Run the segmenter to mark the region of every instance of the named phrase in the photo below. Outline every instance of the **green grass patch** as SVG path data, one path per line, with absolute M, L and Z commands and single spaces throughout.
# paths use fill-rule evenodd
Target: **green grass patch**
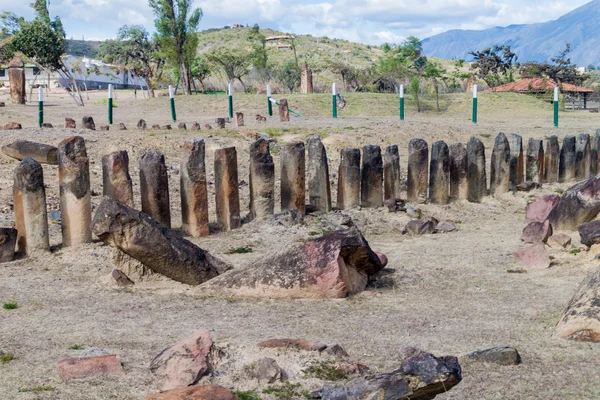
M 229 249 L 225 254 L 231 255 L 234 254 L 246 254 L 254 252 L 251 246 L 243 246 L 241 247 Z
M 95 105 L 106 105 L 108 104 L 108 100 L 105 98 L 103 99 L 101 99 L 93 103 Z M 113 108 L 117 108 L 119 107 L 117 103 L 113 100 Z
M 77 344 L 70 346 L 69 349 L 74 350 L 82 350 L 86 348 L 84 345 L 80 345 Z
M 253 390 L 245 391 L 235 391 L 234 393 L 238 398 L 240 400 L 261 400 L 260 396 L 258 394 L 256 389 L 251 389 Z
M 557 189 L 553 191 L 555 192 L 554 193 L 561 195 L 565 192 L 563 191 L 565 190 Z
M 1 364 L 5 364 L 15 359 L 15 357 L 13 353 L 4 353 L 0 352 L 0 362 Z
M 54 391 L 56 388 L 52 386 L 46 385 L 42 386 L 37 386 L 29 388 L 20 388 L 19 387 L 18 392 L 22 393 L 31 392 L 39 392 Z
M 278 400 L 289 400 L 301 398 L 311 399 L 310 392 L 302 388 L 302 387 L 299 383 L 293 384 L 289 382 L 286 382 L 281 385 L 277 386 L 270 386 L 264 389 L 262 393 L 274 396 Z
M 3 304 L 3 309 L 10 310 L 17 309 L 19 307 L 17 302 L 8 302 Z
M 573 249 L 569 251 L 569 254 L 574 255 L 578 255 L 583 250 L 579 249 Z
M 480 134 L 481 137 L 488 139 L 492 137 L 492 135 L 490 134 Z
M 313 377 L 319 379 L 329 381 L 337 381 L 345 379 L 347 377 L 345 372 L 341 370 L 331 360 L 326 362 L 316 362 L 311 365 L 303 371 L 305 378 Z

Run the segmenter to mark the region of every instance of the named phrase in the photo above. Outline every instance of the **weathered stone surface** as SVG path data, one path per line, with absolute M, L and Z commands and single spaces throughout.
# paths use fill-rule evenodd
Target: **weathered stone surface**
M 355 227 L 346 230 L 336 231 L 320 238 L 302 243 L 291 244 L 278 254 L 270 255 L 252 264 L 248 267 L 233 270 L 202 285 L 199 290 L 203 293 L 252 297 L 285 298 L 341 298 L 362 292 L 366 286 L 368 277 L 380 271 L 383 267 L 379 258 L 371 249 L 361 233 Z
M 528 181 L 540 184 L 543 183 L 544 163 L 544 156 L 543 141 L 532 138 L 530 137 L 527 150 L 526 171 L 526 181 Z
M 575 179 L 580 180 L 588 179 L 590 171 L 591 165 L 590 138 L 589 134 L 580 134 L 577 138 L 576 144 L 575 165 Z
M 137 124 L 137 129 L 142 130 L 146 130 L 147 128 L 147 124 L 145 120 L 144 119 L 140 119 Z
M 112 277 L 117 285 L 123 287 L 133 286 L 135 284 L 134 283 L 125 273 L 118 269 L 114 269 L 111 274 Z
M 591 221 L 597 216 L 600 211 L 600 178 L 595 177 L 580 183 L 572 187 L 565 192 L 550 213 L 548 217 L 553 228 L 554 232 L 567 231 L 565 232 L 575 231 L 581 224 Z
M 477 351 L 464 356 L 468 360 L 486 363 L 490 363 L 507 366 L 521 364 L 521 358 L 516 348 L 510 347 L 498 347 L 481 351 Z
M 168 390 L 188 386 L 195 383 L 210 369 L 210 362 L 209 357 L 213 343 L 213 339 L 208 329 L 202 328 L 190 336 L 181 340 L 170 347 L 164 350 L 153 359 L 150 364 L 150 369 L 158 379 L 161 390 Z
M 450 198 L 457 199 L 468 200 L 468 160 L 466 147 L 463 144 L 459 143 L 450 145 L 449 149 L 450 153 Z
M 429 182 L 428 181 L 428 171 L 429 151 L 427 142 L 421 139 L 413 139 L 409 142 L 408 149 L 408 159 L 407 182 L 407 199 L 410 201 L 426 201 L 427 199 Z
M 519 184 L 523 183 L 525 178 L 524 173 L 524 163 L 523 150 L 522 137 L 516 134 L 512 134 L 510 148 L 511 148 L 510 155 L 510 189 L 514 191 Z
M 42 124 L 42 128 L 53 129 L 53 125 L 50 123 L 45 123 L 47 122 L 43 123 Z
M 526 270 L 531 270 L 544 269 L 549 267 L 551 261 L 548 252 L 545 247 L 544 243 L 539 243 L 532 246 L 518 251 L 514 253 L 514 257 L 517 264 L 519 266 Z
M 556 333 L 559 337 L 584 342 L 589 342 L 600 343 L 600 269 L 595 269 L 589 273 L 580 285 L 575 294 L 565 309 L 556 327 Z
M 13 103 L 18 104 L 26 104 L 26 85 L 25 66 L 22 60 L 18 58 L 13 58 L 15 59 L 11 60 L 8 66 L 8 74 L 10 89 L 10 96 Z
M 517 184 L 516 190 L 522 192 L 529 192 L 533 190 L 537 189 L 541 187 L 541 184 L 534 182 L 528 181 L 526 181 L 522 183 L 518 185 Z
M 491 158 L 491 169 L 490 173 L 491 177 L 490 186 L 490 191 L 492 195 L 497 196 L 508 192 L 510 188 L 510 147 L 508 139 L 503 133 L 499 133 L 496 138 Z
M 285 378 L 285 373 L 277 363 L 274 359 L 266 357 L 259 360 L 249 369 L 248 374 L 250 378 L 258 380 L 259 385 L 261 383 L 272 384 Z
M 80 379 L 91 378 L 101 376 L 120 375 L 124 375 L 125 371 L 115 355 L 107 355 L 107 356 L 66 359 L 58 362 L 57 366 L 59 374 L 63 380 L 68 381 L 74 379 Z
M 17 236 L 18 234 L 17 229 L 11 228 L 0 228 L 0 263 L 11 262 L 14 258 L 15 249 L 17 242 Z
M 4 125 L 3 130 L 20 130 L 22 129 L 22 125 L 20 123 L 14 122 L 9 122 L 8 124 Z
M 119 130 L 124 131 L 122 130 L 127 130 L 127 129 L 125 124 L 121 122 L 120 124 L 119 122 Z
M 595 134 L 591 137 L 590 158 L 591 165 L 590 166 L 590 176 L 596 176 L 600 171 L 599 165 L 600 163 L 599 152 L 600 154 L 600 129 L 598 129 Z
M 442 141 L 438 141 L 432 144 L 429 180 L 429 201 L 434 204 L 439 204 L 444 205 L 449 203 L 450 175 L 450 160 L 449 149 L 446 143 Z
M 237 396 L 236 396 L 227 389 L 221 386 L 215 385 L 209 385 L 205 386 L 195 386 L 176 389 L 171 390 L 147 396 L 145 400 L 239 400 Z
M 223 118 L 217 118 L 215 121 L 216 124 L 218 129 L 224 129 L 225 127 L 225 119 Z
M 350 381 L 343 386 L 323 388 L 320 392 L 320 398 L 326 400 L 348 400 L 363 399 L 402 400 L 406 399 L 415 400 L 431 400 L 439 394 L 445 393 L 462 381 L 462 373 L 461 368 L 456 357 L 436 357 L 428 353 L 422 352 L 403 361 L 399 369 L 393 372 L 366 376 Z
M 448 221 L 442 221 L 437 224 L 435 228 L 435 232 L 440 233 L 448 233 L 453 232 L 457 230 L 457 226 L 456 222 Z
M 313 94 L 313 78 L 312 69 L 305 62 L 302 67 L 301 76 L 301 94 Z
M 293 142 L 285 145 L 282 150 L 280 155 L 281 169 L 281 211 L 296 209 L 304 213 L 306 204 L 305 199 L 305 145 L 301 142 Z
M 92 242 L 92 237 L 90 228 L 91 214 L 91 205 L 89 160 L 87 153 L 84 139 L 78 135 L 64 140 L 59 144 L 58 149 L 60 200 L 60 207 L 62 218 L 62 234 L 64 246 L 74 246 Z
M 552 234 L 552 229 L 548 220 L 544 222 L 532 222 L 527 225 L 524 229 L 521 237 L 521 241 L 528 243 L 535 243 L 546 242 Z
M 321 141 L 319 135 L 311 135 L 307 140 L 307 148 L 308 158 L 306 174 L 306 178 L 308 181 L 308 189 L 309 203 L 314 207 L 316 211 L 329 212 L 332 208 L 328 161 L 325 147 Z
M 404 200 L 396 198 L 397 199 L 388 199 L 384 201 L 384 205 L 389 208 L 387 209 L 391 212 L 406 211 L 406 203 Z
M 472 137 L 467 144 L 468 170 L 468 201 L 470 202 L 479 203 L 484 196 L 487 195 L 487 182 L 486 169 L 485 148 L 483 143 L 478 138 Z
M 558 137 L 553 135 L 548 140 L 546 143 L 545 159 L 544 166 L 544 181 L 548 183 L 557 183 L 559 179 L 559 170 L 560 148 L 559 144 Z
M 375 208 L 383 206 L 383 162 L 380 147 L 375 145 L 368 145 L 363 148 L 361 179 L 361 206 L 364 208 Z
M 582 224 L 578 229 L 581 238 L 580 242 L 586 246 L 591 247 L 592 245 L 600 243 L 600 220 L 596 220 L 588 223 Z
M 14 182 L 13 187 L 14 211 L 16 226 L 18 232 L 17 241 L 19 252 L 29 255 L 42 254 L 49 251 L 49 236 L 47 216 L 46 196 L 44 182 L 42 166 L 36 161 L 31 158 L 27 157 L 17 166 L 14 172 L 13 177 Z
M 421 220 L 411 220 L 404 228 L 402 232 L 403 234 L 416 235 L 420 235 L 431 234 L 435 233 L 437 222 L 427 219 Z
M 280 121 L 283 122 L 289 122 L 290 119 L 289 114 L 289 110 L 288 103 L 287 99 L 282 99 L 278 102 L 280 103 L 279 108 L 279 113 Z
M 187 126 L 185 122 L 181 122 L 179 123 L 178 124 L 178 129 L 181 130 L 187 130 Z
M 547 242 L 550 247 L 558 249 L 562 249 L 566 248 L 571 245 L 572 240 L 571 237 L 565 234 L 555 234 L 550 237 Z
M 153 130 L 160 130 L 161 128 L 159 124 L 153 124 L 152 127 Z
M 205 126 L 204 126 L 206 130 L 211 130 L 213 129 L 211 125 L 209 124 L 205 124 Z
M 399 149 L 397 145 L 393 145 L 386 147 L 384 155 L 384 200 L 393 199 L 397 199 L 401 197 L 401 175 Z
M 92 117 L 90 116 L 84 116 L 82 119 L 82 129 L 96 130 L 94 129 L 96 129 L 94 121 Z
M 249 174 L 250 196 L 250 219 L 263 219 L 274 214 L 275 196 L 275 167 L 268 140 L 262 137 L 250 145 L 250 169 Z
M 215 181 L 216 207 L 217 221 L 223 229 L 227 231 L 241 227 L 239 189 L 238 171 L 237 164 L 237 152 L 234 146 L 229 148 L 219 149 L 215 151 L 214 169 L 215 173 Z
M 120 250 L 130 256 L 138 260 L 154 271 L 177 281 L 192 285 L 197 285 L 230 269 L 228 265 L 183 238 L 145 213 L 131 209 L 111 197 L 104 197 L 94 217 L 93 226 L 94 233 L 105 243 Z
M 191 130 L 196 131 L 200 131 L 201 129 L 201 125 L 197 122 L 194 121 L 191 126 L 190 129 Z
M 258 347 L 263 348 L 290 348 L 308 351 L 312 351 L 313 347 L 307 340 L 303 339 L 293 339 L 285 338 L 283 339 L 271 339 L 263 341 L 258 343 Z
M 108 131 L 110 130 L 110 126 L 108 125 L 103 125 L 101 126 L 100 127 L 100 131 Z
M 560 150 L 559 169 L 559 182 L 567 182 L 575 179 L 576 157 L 576 145 L 577 139 L 573 136 L 565 136 L 563 140 L 563 145 Z
M 117 151 L 103 156 L 101 160 L 102 164 L 103 180 L 103 195 L 115 197 L 117 200 L 130 207 L 134 207 L 134 197 L 132 185 L 132 180 L 129 173 L 129 159 L 127 151 Z
M 167 124 L 161 127 L 163 128 L 160 129 L 167 130 L 172 130 L 172 126 L 171 124 Z
M 557 194 L 548 194 L 550 195 L 545 195 L 540 198 L 526 207 L 526 215 L 525 217 L 528 222 L 544 222 L 548 217 L 550 213 L 559 201 L 561 197 Z
M 341 209 L 349 209 L 358 208 L 360 205 L 360 193 L 361 171 L 360 165 L 361 159 L 360 149 L 348 149 L 350 148 L 341 150 L 340 163 L 338 173 L 337 207 Z
M 199 237 L 208 236 L 209 232 L 208 195 L 205 161 L 205 143 L 203 139 L 192 139 L 184 142 L 180 168 L 180 188 L 182 220 L 182 230 L 194 237 Z
M 165 162 L 165 158 L 163 154 L 154 150 L 144 150 L 140 158 L 139 164 L 140 174 L 140 190 L 142 211 L 170 229 L 171 226 L 170 199 L 169 192 L 167 168 Z
M 241 112 L 237 112 L 236 115 L 236 126 L 239 127 L 243 127 L 244 125 L 244 114 Z
M 71 129 L 75 129 L 76 127 L 76 121 L 71 118 L 65 118 L 64 127 L 65 128 Z
M 4 146 L 2 148 L 3 153 L 8 156 L 18 160 L 22 160 L 28 156 L 38 162 L 53 165 L 58 165 L 58 150 L 56 147 L 34 142 L 19 140 Z

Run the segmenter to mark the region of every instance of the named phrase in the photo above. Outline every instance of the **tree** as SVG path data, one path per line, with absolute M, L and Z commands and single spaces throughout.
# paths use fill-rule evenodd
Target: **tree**
M 191 75 L 192 79 L 197 79 L 200 83 L 202 87 L 202 93 L 204 94 L 206 90 L 205 84 L 206 80 L 210 75 L 212 71 L 208 62 L 205 56 L 199 55 L 201 56 L 196 56 L 192 64 L 191 69 Z
M 301 71 L 297 66 L 295 62 L 290 60 L 285 63 L 278 72 L 276 76 L 278 82 L 288 89 L 290 93 L 300 85 L 301 77 Z
M 242 79 L 245 76 L 250 72 L 251 60 L 250 54 L 245 50 L 220 47 L 217 48 L 207 55 L 207 59 L 218 66 L 225 74 L 229 82 L 232 82 L 237 79 L 242 85 L 246 92 L 246 86 Z
M 268 60 L 268 54 L 266 44 L 266 38 L 260 31 L 259 25 L 255 24 L 249 31 L 248 38 L 252 46 L 251 61 L 253 68 L 256 72 L 260 80 L 267 81 L 270 79 L 270 70 Z
M 158 39 L 171 65 L 178 66 L 179 76 L 186 95 L 191 94 L 191 81 L 190 66 L 192 62 L 197 48 L 198 40 L 196 33 L 203 14 L 200 8 L 192 9 L 193 0 L 149 0 L 149 4 L 153 11 L 156 17 L 155 24 Z
M 436 101 L 437 111 L 440 112 L 439 101 L 439 88 L 440 80 L 442 80 L 446 71 L 441 65 L 440 63 L 432 61 L 428 61 L 426 66 L 424 70 L 424 77 L 432 82 L 434 89 L 436 97 Z
M 400 81 L 405 80 L 412 81 L 413 78 L 421 79 L 427 64 L 427 59 L 422 53 L 422 44 L 421 40 L 411 35 L 402 43 L 398 45 L 396 44 L 384 43 L 382 46 L 383 54 L 377 67 L 376 72 L 380 77 L 380 79 L 393 83 L 394 88 L 398 86 Z M 413 95 L 418 97 L 418 93 L 413 93 Z M 410 86 L 414 86 L 412 82 Z M 418 102 L 418 98 L 415 98 Z
M 543 63 L 529 62 L 522 65 L 519 72 L 523 76 L 528 78 L 539 77 L 553 80 L 554 82 L 561 83 L 568 83 L 577 85 L 581 85 L 587 78 L 586 74 L 581 74 L 578 70 L 576 65 L 572 64 L 571 59 L 566 56 L 570 51 L 570 44 L 567 44 L 564 50 L 551 59 L 552 64 L 545 62 Z
M 482 79 L 491 87 L 495 87 L 507 81 L 513 81 L 512 71 L 514 65 L 519 58 L 511 49 L 510 45 L 497 45 L 480 51 L 474 51 L 468 52 L 475 60 L 471 66 L 472 70 L 476 71 L 478 77 Z

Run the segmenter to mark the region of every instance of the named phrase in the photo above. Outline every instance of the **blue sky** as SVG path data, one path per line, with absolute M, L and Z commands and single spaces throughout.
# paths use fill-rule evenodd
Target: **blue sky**
M 378 45 L 384 42 L 399 42 L 410 35 L 425 38 L 452 29 L 483 29 L 496 26 L 542 22 L 554 19 L 588 2 L 589 0 L 411 0 L 305 0 L 301 1 L 279 0 L 196 0 L 195 5 L 203 8 L 204 16 L 199 29 L 219 27 L 235 24 L 253 24 L 293 33 L 325 36 Z M 58 15 L 62 18 L 68 36 L 77 39 L 96 40 L 114 37 L 119 27 L 126 24 L 142 24 L 152 31 L 154 18 L 146 0 L 50 0 L 50 12 L 52 16 Z M 0 11 L 10 11 L 31 18 L 30 0 L 0 0 Z

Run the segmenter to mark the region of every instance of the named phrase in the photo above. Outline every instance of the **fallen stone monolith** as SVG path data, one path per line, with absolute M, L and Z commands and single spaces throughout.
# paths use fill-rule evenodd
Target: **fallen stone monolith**
M 549 215 L 552 210 L 560 200 L 560 195 L 552 193 L 554 194 L 545 195 L 540 198 L 526 207 L 526 217 L 525 217 L 528 222 L 542 222 L 546 221 Z
M 8 69 L 8 75 L 10 90 L 10 97 L 13 103 L 22 105 L 26 104 L 26 80 L 25 65 L 22 60 L 18 58 L 14 58 L 9 62 Z
M 190 235 L 194 237 L 203 237 L 209 235 L 208 195 L 205 160 L 205 143 L 203 139 L 191 139 L 184 142 L 180 167 L 180 189 L 182 220 L 182 230 Z
M 526 270 L 538 270 L 547 268 L 550 266 L 551 262 L 550 256 L 544 244 L 545 243 L 538 243 L 528 247 L 517 251 L 513 254 L 516 264 L 520 267 Z
M 594 177 L 572 187 L 565 192 L 549 214 L 548 218 L 553 228 L 553 232 L 568 232 L 575 231 L 581 224 L 592 221 L 600 212 L 600 178 Z
M 567 182 L 575 179 L 576 155 L 576 146 L 577 138 L 573 136 L 565 136 L 563 140 L 563 145 L 560 150 L 559 167 L 559 183 Z
M 240 211 L 239 188 L 237 160 L 237 152 L 235 147 L 222 148 L 215 151 L 214 169 L 215 177 L 215 193 L 217 221 L 226 232 L 235 229 L 240 228 L 241 224 Z
M 270 152 L 270 141 L 262 137 L 250 145 L 250 164 L 249 175 L 250 197 L 250 218 L 261 220 L 274 214 L 275 196 L 275 167 L 273 158 Z
M 510 155 L 510 190 L 517 191 L 516 187 L 524 182 L 524 160 L 523 151 L 522 136 L 515 134 L 511 134 Z
M 546 144 L 545 158 L 544 167 L 544 181 L 547 183 L 557 183 L 559 180 L 559 170 L 560 148 L 559 144 L 558 137 L 553 135 L 548 140 Z
M 306 205 L 305 198 L 305 146 L 303 142 L 293 142 L 285 145 L 282 150 L 280 155 L 281 169 L 281 210 L 283 211 L 296 209 L 300 211 L 304 214 Z
M 535 183 L 539 184 L 543 183 L 544 165 L 544 156 L 543 141 L 538 139 L 530 138 L 528 143 L 526 165 L 526 181 Z
M 140 190 L 142 211 L 169 228 L 171 227 L 170 196 L 169 192 L 167 168 L 165 162 L 165 158 L 163 154 L 154 150 L 145 150 L 142 154 L 139 161 L 140 177 Z
M 596 220 L 588 223 L 583 224 L 579 226 L 578 231 L 580 235 L 580 243 L 589 247 L 590 247 L 596 244 L 600 243 L 600 221 Z
M 62 360 L 57 363 L 57 367 L 60 377 L 65 381 L 69 381 L 75 379 L 80 379 L 93 378 L 101 376 L 106 376 L 115 375 L 113 376 L 125 375 L 125 371 L 122 366 L 116 355 L 105 355 L 105 356 L 78 358 L 73 358 Z
M 339 168 L 338 173 L 337 207 L 341 209 L 352 209 L 360 207 L 360 196 L 361 166 L 360 168 L 361 157 L 360 150 L 347 148 L 342 150 L 341 151 Z
M 31 158 L 27 157 L 19 163 L 13 174 L 14 182 L 13 187 L 14 211 L 16 226 L 18 233 L 17 239 L 18 251 L 30 256 L 45 253 L 49 251 L 49 236 L 47 214 L 46 196 L 44 183 L 42 166 L 36 161 Z
M 127 151 L 117 151 L 103 156 L 101 160 L 102 164 L 103 182 L 103 195 L 114 197 L 123 203 L 134 208 L 134 198 L 132 184 L 132 180 L 129 173 L 129 159 Z
M 90 228 L 91 214 L 91 202 L 89 160 L 87 153 L 84 139 L 78 135 L 64 140 L 58 145 L 58 161 L 60 196 L 60 207 L 62 219 L 62 237 L 64 246 L 74 246 L 93 242 Z
M 470 202 L 479 203 L 483 197 L 487 194 L 486 167 L 485 152 L 484 144 L 478 138 L 472 137 L 467 144 L 468 174 L 468 201 Z
M 0 228 L 0 263 L 4 263 L 13 261 L 17 242 L 17 236 L 18 234 L 17 229 L 11 228 Z
M 316 211 L 330 212 L 332 207 L 330 182 L 329 177 L 329 170 L 326 150 L 318 135 L 312 135 L 307 138 L 307 162 L 306 179 L 308 182 L 308 188 L 309 204 L 313 206 Z
M 545 243 L 552 234 L 552 228 L 548 220 L 544 222 L 532 222 L 527 225 L 522 232 L 521 241 L 532 244 L 539 243 Z
M 2 150 L 5 155 L 20 161 L 27 157 L 29 157 L 40 163 L 52 165 L 58 165 L 58 150 L 56 147 L 39 143 L 22 140 L 18 140 L 10 144 L 3 146 Z
M 289 110 L 288 103 L 287 99 L 281 99 L 279 102 L 279 113 L 280 121 L 283 122 L 289 122 L 290 119 L 289 114 Z
M 510 347 L 499 347 L 495 348 L 474 352 L 465 356 L 465 359 L 472 361 L 508 366 L 521 364 L 521 358 L 516 348 Z
M 421 139 L 413 139 L 409 142 L 408 149 L 407 189 L 407 199 L 410 201 L 419 201 L 423 202 L 427 200 L 429 182 L 428 181 L 428 172 L 429 152 L 427 142 Z
M 139 261 L 152 270 L 176 281 L 192 285 L 198 285 L 228 270 L 230 266 L 183 238 L 167 227 L 146 214 L 128 207 L 112 197 L 104 197 L 96 212 L 93 222 L 93 233 L 105 243 L 121 251 L 131 257 Z
M 449 149 L 446 143 L 442 141 L 438 141 L 432 144 L 429 180 L 429 201 L 434 204 L 439 204 L 444 205 L 449 203 L 450 173 L 450 160 Z
M 362 292 L 366 286 L 368 277 L 380 271 L 383 267 L 380 259 L 371 249 L 361 233 L 355 227 L 345 230 L 335 231 L 320 238 L 300 243 L 291 243 L 278 253 L 266 256 L 247 267 L 233 270 L 204 284 L 199 288 L 201 293 L 206 293 L 229 296 L 280 298 L 342 298 Z
M 94 121 L 92 117 L 90 116 L 84 116 L 82 119 L 82 129 L 96 130 L 94 129 L 96 129 Z
M 575 169 L 575 179 L 580 180 L 588 179 L 589 177 L 591 165 L 590 138 L 589 134 L 581 134 L 577 137 L 576 146 Z
M 495 196 L 496 196 L 506 193 L 510 190 L 510 147 L 508 139 L 503 133 L 499 133 L 496 138 L 491 158 L 490 183 L 490 193 Z
M 456 144 L 449 145 L 450 159 L 450 197 L 455 199 L 468 200 L 468 165 L 467 148 L 461 143 Z
M 398 145 L 393 145 L 386 147 L 384 154 L 384 200 L 401 198 L 401 180 L 400 159 Z
M 364 147 L 363 148 L 362 162 L 361 179 L 361 207 L 366 208 L 377 208 L 383 206 L 383 163 L 380 146 L 374 145 L 369 145 Z

